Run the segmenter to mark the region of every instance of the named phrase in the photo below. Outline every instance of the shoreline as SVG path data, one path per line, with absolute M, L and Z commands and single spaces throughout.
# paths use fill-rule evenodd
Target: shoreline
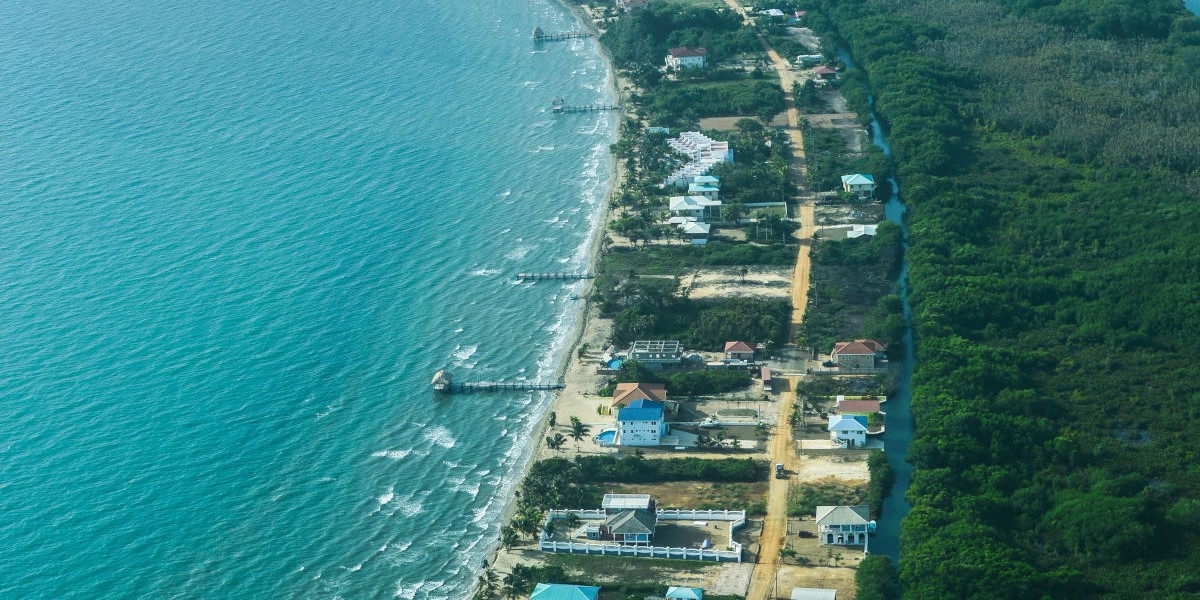
M 512 489 L 504 500 L 504 510 L 499 514 L 502 527 L 514 517 L 516 508 L 516 495 L 519 484 L 527 477 L 541 450 L 541 441 L 549 431 L 549 415 L 563 403 L 567 389 L 554 391 L 538 419 L 521 465 L 512 475 L 516 478 Z M 586 269 L 594 274 L 600 259 L 601 242 L 611 212 L 610 204 L 625 174 L 624 166 L 611 153 L 608 159 L 610 178 L 602 195 L 602 206 L 596 214 L 587 244 Z M 579 318 L 574 320 L 562 358 L 554 371 L 554 380 L 561 380 L 581 363 L 582 359 L 577 353 L 597 315 L 593 315 L 594 307 L 588 298 L 592 282 L 585 279 L 579 296 L 583 304 L 578 310 Z M 599 32 L 589 16 L 580 7 L 565 0 L 553 0 L 568 12 L 593 36 L 601 59 L 609 72 L 609 86 L 614 99 L 619 102 L 621 98 L 622 79 L 615 68 L 609 53 L 598 40 Z M 477 577 L 484 569 L 494 567 L 501 551 L 499 537 L 491 541 L 482 564 L 476 568 Z M 618 136 L 626 114 L 623 109 L 616 113 L 617 122 L 614 139 Z M 470 594 L 475 595 L 479 585 L 478 576 Z

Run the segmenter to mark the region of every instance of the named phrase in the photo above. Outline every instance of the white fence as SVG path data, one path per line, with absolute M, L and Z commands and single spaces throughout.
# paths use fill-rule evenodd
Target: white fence
M 608 543 L 557 542 L 542 540 L 539 544 L 540 551 L 556 553 L 587 554 L 638 557 L 730 562 L 742 562 L 742 546 L 735 542 L 732 550 L 718 550 L 710 549 L 636 546 Z
M 550 541 L 544 528 L 539 537 L 539 549 L 546 552 L 580 554 L 589 554 L 729 562 L 741 562 L 743 545 L 733 540 L 734 531 L 744 525 L 746 520 L 746 511 L 714 510 L 692 510 L 665 509 L 656 511 L 658 520 L 663 521 L 726 521 L 731 523 L 730 528 L 729 550 L 674 547 L 641 546 L 626 545 L 611 542 L 605 543 L 579 542 L 574 541 L 562 542 Z M 552 510 L 548 512 L 547 520 L 564 519 L 573 514 L 582 519 L 605 519 L 604 510 L 581 510 Z

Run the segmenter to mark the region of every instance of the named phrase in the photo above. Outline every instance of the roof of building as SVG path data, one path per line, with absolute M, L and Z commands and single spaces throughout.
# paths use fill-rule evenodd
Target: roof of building
M 707 198 L 697 195 L 691 195 L 687 196 L 675 196 L 669 197 L 669 211 L 700 210 L 708 207 L 717 206 L 721 206 L 721 201 Z
M 634 341 L 630 348 L 629 352 L 648 352 L 659 353 L 678 354 L 682 352 L 682 347 L 679 341 L 675 340 L 641 340 Z
M 623 510 L 632 509 L 642 509 L 647 510 L 653 505 L 652 497 L 648 494 L 604 494 L 602 502 L 602 508 L 606 510 L 611 509 Z
M 818 506 L 816 509 L 816 524 L 819 526 L 825 524 L 867 524 L 869 521 L 869 509 L 866 505 L 846 506 Z
M 529 599 L 534 600 L 596 600 L 601 588 L 594 586 L 581 586 L 562 584 L 556 584 L 538 583 Z
M 829 418 L 828 430 L 836 432 L 865 432 L 869 429 L 861 423 L 857 420 L 848 415 L 834 415 Z
M 704 175 L 692 177 L 691 183 L 710 185 L 714 186 L 719 187 L 719 180 L 718 176 Z
M 813 588 L 801 588 L 797 587 L 792 589 L 791 600 L 836 600 L 837 591 L 833 589 Z
M 686 222 L 678 225 L 678 226 L 685 234 L 692 235 L 709 235 L 711 230 L 711 225 L 707 223 L 695 222 Z
M 617 421 L 660 421 L 664 419 L 664 406 L 661 402 L 657 402 L 646 400 L 636 400 L 627 407 L 621 408 L 618 412 L 617 417 Z
M 873 185 L 874 183 L 872 175 L 868 174 L 852 174 L 850 175 L 845 175 L 841 176 L 841 181 L 845 184 L 849 184 L 853 185 L 860 184 L 869 184 Z
M 726 341 L 724 348 L 724 352 L 728 353 L 735 352 L 748 352 L 752 353 L 756 351 L 756 344 L 740 341 Z
M 703 600 L 703 589 L 699 588 L 681 587 L 673 586 L 668 588 L 665 598 L 667 600 Z
M 880 401 L 876 400 L 843 400 L 837 403 L 837 407 L 838 411 L 844 414 L 867 414 L 880 412 Z
M 627 405 L 636 400 L 642 399 L 657 400 L 659 401 L 667 399 L 667 393 L 665 389 L 665 385 L 661 383 L 618 383 L 614 391 L 612 405 Z
M 850 342 L 838 342 L 830 355 L 836 357 L 840 355 L 874 355 L 878 353 L 886 352 L 886 346 L 877 340 L 869 339 L 861 339 Z
M 636 509 L 623 510 L 606 518 L 605 523 L 611 533 L 618 534 L 653 534 L 655 530 L 656 516 L 648 510 Z
M 679 47 L 675 48 L 670 48 L 668 51 L 670 55 L 676 58 L 691 57 L 701 57 L 706 55 L 706 49 L 698 47 Z
M 814 74 L 824 75 L 827 74 L 836 74 L 837 70 L 828 66 L 823 65 L 815 68 L 814 70 Z
M 694 183 L 689 183 L 688 188 L 689 192 L 694 192 L 698 191 L 707 192 L 719 192 L 719 187 L 710 184 L 704 183 L 700 183 L 692 182 Z

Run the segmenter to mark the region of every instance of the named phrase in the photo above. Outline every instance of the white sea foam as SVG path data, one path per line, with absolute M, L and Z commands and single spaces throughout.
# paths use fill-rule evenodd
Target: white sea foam
M 389 486 L 386 492 L 377 498 L 379 505 L 387 505 L 395 496 L 393 487 Z
M 491 269 L 481 268 L 470 272 L 470 275 L 480 277 L 494 276 L 502 272 L 500 269 Z
M 447 449 L 452 448 L 456 445 L 457 440 L 447 428 L 443 426 L 436 426 L 430 429 L 425 430 L 423 437 L 429 442 Z
M 413 452 L 410 448 L 405 450 L 385 450 L 372 453 L 371 456 L 377 458 L 386 458 L 394 460 L 400 460 L 410 455 Z
M 465 363 L 478 352 L 479 346 L 477 345 L 469 345 L 465 347 L 461 345 L 456 345 L 456 351 L 452 354 L 455 364 L 459 366 L 469 366 Z

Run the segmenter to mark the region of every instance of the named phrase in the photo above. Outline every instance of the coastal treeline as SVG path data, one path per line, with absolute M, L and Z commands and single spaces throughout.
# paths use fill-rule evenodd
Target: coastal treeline
M 1200 214 L 1196 185 L 1199 23 L 1178 2 L 1129 0 L 812 0 L 811 22 L 825 38 L 845 44 L 871 84 L 910 210 L 909 272 L 917 347 L 912 399 L 916 430 L 909 457 L 917 469 L 908 494 L 913 510 L 904 522 L 900 569 L 905 598 L 991 598 L 1194 597 L 1200 589 L 1200 477 L 1200 444 L 1190 426 L 1200 415 L 1200 371 L 1195 341 L 1200 328 Z

